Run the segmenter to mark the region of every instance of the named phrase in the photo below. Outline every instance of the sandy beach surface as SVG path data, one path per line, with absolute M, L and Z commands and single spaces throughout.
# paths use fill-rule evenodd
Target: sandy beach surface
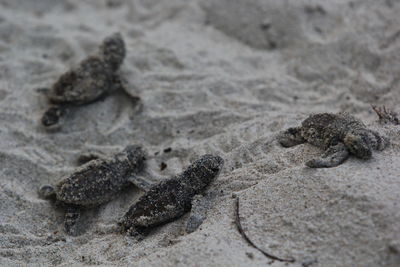
M 400 113 L 400 2 L 393 0 L 167 0 L 0 0 L 0 266 L 267 266 L 400 266 L 400 125 L 379 124 L 371 105 L 385 106 Z M 39 198 L 37 191 L 42 184 L 53 184 L 76 168 L 79 154 L 92 151 L 112 152 L 120 150 L 129 144 L 141 144 L 148 153 L 148 169 L 167 178 L 179 173 L 202 154 L 211 153 L 225 158 L 224 169 L 205 194 L 214 196 L 205 220 L 198 230 L 187 235 L 184 230 L 188 214 L 173 222 L 156 228 L 142 241 L 109 230 L 144 192 L 131 185 L 110 203 L 85 211 L 80 222 L 81 235 L 73 237 L 63 232 L 63 211 L 50 202 Z M 127 93 L 116 93 L 94 103 L 71 110 L 59 131 L 48 132 L 39 122 L 48 105 L 47 99 L 39 88 L 50 87 L 61 74 L 95 51 L 103 38 L 120 31 L 126 43 L 127 55 L 119 73 L 127 80 Z M 392 140 L 389 147 L 381 152 L 374 152 L 372 159 L 363 160 L 352 157 L 336 168 L 312 169 L 305 166 L 305 161 L 323 154 L 319 148 L 306 144 L 290 148 L 282 148 L 275 139 L 279 132 L 299 124 L 312 113 L 347 111 Z M 256 245 L 276 257 L 296 259 L 293 264 L 269 259 L 248 244 L 239 233 L 235 224 L 235 202 L 239 197 L 242 228 Z M 140 96 L 141 101 L 135 101 L 127 95 Z

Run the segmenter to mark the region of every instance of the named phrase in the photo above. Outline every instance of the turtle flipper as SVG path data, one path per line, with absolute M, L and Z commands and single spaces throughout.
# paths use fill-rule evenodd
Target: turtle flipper
M 149 234 L 150 230 L 151 229 L 142 228 L 138 228 L 133 226 L 126 230 L 127 235 L 131 236 L 132 237 L 138 241 L 140 241 L 144 240 L 147 235 Z
M 68 235 L 77 236 L 76 225 L 81 215 L 81 210 L 79 207 L 73 206 L 68 206 L 66 209 L 64 220 L 64 225 L 65 231 Z
M 301 127 L 293 127 L 288 129 L 282 133 L 277 137 L 279 143 L 284 147 L 290 147 L 298 145 L 306 142 L 306 141 L 301 135 Z
M 131 176 L 128 178 L 129 182 L 130 182 L 139 188 L 145 191 L 149 191 L 154 185 L 158 184 L 166 178 L 151 172 L 145 171 L 143 171 L 139 174 L 135 174 Z
M 52 185 L 44 185 L 42 186 L 41 186 L 38 192 L 39 196 L 44 199 L 48 199 L 56 196 L 55 189 Z
M 371 130 L 370 131 L 375 138 L 375 142 L 373 142 L 374 146 L 374 149 L 381 151 L 388 147 L 389 143 L 390 143 L 388 138 L 386 136 L 382 135 L 375 131 Z
M 36 88 L 36 92 L 37 92 L 39 93 L 47 96 L 51 91 L 51 88 L 45 87 L 39 87 L 41 88 Z
M 339 143 L 333 146 L 332 146 L 327 149 L 322 157 L 318 159 L 313 159 L 307 162 L 306 165 L 307 166 L 311 168 L 325 168 L 334 167 L 339 165 L 346 160 L 349 156 L 349 152 L 345 145 L 343 143 Z
M 139 102 L 140 101 L 140 97 L 136 94 L 134 94 L 129 90 L 127 88 L 127 83 L 120 75 L 116 74 L 115 73 L 113 80 L 113 91 L 119 92 L 123 94 L 125 96 L 130 99 L 135 103 Z
M 98 159 L 103 160 L 105 161 L 109 159 L 111 154 L 112 155 L 118 153 L 115 147 L 111 146 L 105 146 L 89 145 L 88 149 L 83 152 L 81 152 L 78 156 L 76 160 L 76 164 L 79 166 L 83 165 L 93 160 L 97 160 Z
M 42 125 L 49 129 L 57 128 L 60 127 L 62 118 L 66 115 L 68 109 L 63 105 L 55 105 L 57 106 L 52 106 L 45 111 L 41 119 Z
M 92 152 L 85 152 L 87 153 L 83 153 L 78 156 L 77 161 L 76 161 L 78 166 L 84 165 L 85 164 L 93 160 L 102 159 L 106 159 L 106 156 L 100 153 Z
M 214 202 L 215 198 L 215 194 L 208 194 L 204 196 L 199 194 L 199 195 L 194 196 L 193 200 L 192 201 L 192 206 L 191 210 L 190 215 L 186 223 L 186 227 L 185 229 L 186 233 L 191 233 L 197 230 L 206 218 L 207 214 L 207 212 L 212 206 Z

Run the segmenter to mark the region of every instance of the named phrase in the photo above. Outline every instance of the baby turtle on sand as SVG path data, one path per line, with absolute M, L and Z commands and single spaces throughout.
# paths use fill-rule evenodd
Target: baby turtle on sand
M 217 177 L 221 170 L 224 162 L 221 157 L 206 154 L 190 165 L 184 172 L 170 179 L 164 181 L 154 186 L 139 199 L 136 203 L 131 206 L 129 210 L 124 216 L 119 224 L 124 232 L 134 236 L 140 236 L 155 226 L 169 222 L 183 215 L 191 209 L 192 205 L 192 201 L 196 195 L 203 193 L 211 182 Z
M 66 208 L 64 226 L 65 224 L 65 230 L 68 234 L 75 235 L 75 231 L 74 227 L 80 216 L 80 212 L 82 208 L 88 208 L 100 205 L 109 201 L 117 196 L 119 192 L 131 182 L 135 181 L 134 176 L 144 168 L 145 154 L 141 147 L 133 145 L 127 147 L 121 152 L 116 154 L 112 157 L 105 159 L 98 159 L 92 160 L 81 166 L 73 173 L 62 178 L 55 186 L 47 185 L 42 186 L 39 191 L 40 196 L 47 199 L 52 198 L 56 198 L 56 205 Z
M 371 158 L 373 149 L 378 150 L 383 150 L 388 144 L 388 139 L 376 132 L 368 129 L 361 121 L 346 113 L 339 113 L 335 114 L 327 113 L 313 114 L 303 121 L 301 127 L 290 128 L 281 134 L 278 138 L 279 143 L 285 147 L 290 147 L 307 142 L 311 144 L 324 149 L 325 153 L 321 158 L 309 160 L 306 164 L 309 167 L 314 168 L 331 167 L 338 166 L 352 154 L 361 159 L 367 159 Z
M 120 33 L 116 33 L 104 39 L 97 54 L 90 56 L 81 62 L 79 66 L 63 74 L 47 93 L 50 103 L 54 104 L 44 114 L 41 120 L 44 127 L 54 127 L 58 124 L 61 117 L 65 114 L 69 107 L 87 104 L 95 101 L 118 89 L 123 88 L 122 82 L 117 72 L 125 57 L 126 51 L 124 41 Z

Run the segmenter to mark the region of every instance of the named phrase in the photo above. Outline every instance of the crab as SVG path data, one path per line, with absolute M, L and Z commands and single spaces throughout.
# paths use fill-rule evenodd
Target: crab
M 67 112 L 72 107 L 92 103 L 119 89 L 124 89 L 123 82 L 118 73 L 119 68 L 123 62 L 126 54 L 125 44 L 120 33 L 115 33 L 103 40 L 98 52 L 82 61 L 79 66 L 68 71 L 59 78 L 50 89 L 42 89 L 46 94 L 49 101 L 52 105 L 45 112 L 42 117 L 41 121 L 44 126 L 48 128 L 58 128 L 60 125 L 60 120 Z M 137 100 L 137 97 L 132 97 Z
M 123 151 L 112 156 L 91 160 L 81 166 L 73 173 L 62 178 L 55 186 L 49 185 L 43 185 L 39 190 L 39 196 L 45 199 L 56 199 L 56 205 L 66 209 L 64 223 L 65 232 L 70 235 L 76 235 L 76 225 L 80 217 L 81 211 L 86 208 L 92 208 L 108 202 L 118 196 L 119 192 L 128 185 L 136 181 L 135 176 L 144 168 L 145 154 L 141 147 L 136 145 L 131 145 L 126 147 Z
M 321 158 L 309 160 L 305 165 L 312 168 L 325 168 L 338 166 L 346 160 L 351 154 L 361 159 L 370 159 L 372 156 L 372 151 L 375 150 L 381 151 L 387 147 L 389 142 L 387 138 L 375 131 L 368 129 L 361 121 L 347 113 L 339 113 L 335 114 L 329 113 L 321 113 L 310 116 L 302 122 L 300 127 L 289 128 L 278 136 L 278 142 L 285 147 L 290 147 L 305 143 L 309 143 L 325 150 Z
M 180 217 L 192 209 L 195 213 L 190 216 L 186 230 L 192 232 L 201 224 L 204 219 L 204 209 L 200 208 L 192 207 L 192 205 L 199 205 L 199 195 L 205 192 L 207 188 L 219 174 L 223 166 L 224 162 L 221 157 L 207 154 L 194 162 L 184 171 L 180 174 L 172 178 L 163 181 L 153 186 L 135 203 L 130 207 L 128 211 L 123 217 L 118 224 L 122 231 L 132 236 L 142 238 L 150 230 L 154 227 L 174 220 Z

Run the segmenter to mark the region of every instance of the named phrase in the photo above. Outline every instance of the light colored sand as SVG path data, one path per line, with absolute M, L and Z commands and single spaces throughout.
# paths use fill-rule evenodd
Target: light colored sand
M 370 104 L 384 105 L 396 109 L 400 100 L 400 36 L 400 3 L 396 1 L 359 0 L 311 1 L 235 0 L 103 1 L 1 0 L 0 5 L 0 159 L 1 164 L 0 195 L 0 266 L 52 265 L 215 266 L 264 266 L 270 261 L 243 240 L 234 226 L 234 193 L 240 198 L 242 223 L 249 236 L 262 248 L 277 256 L 297 258 L 294 267 L 309 263 L 313 266 L 400 266 L 400 126 L 379 126 Z M 65 236 L 62 231 L 62 211 L 54 209 L 51 203 L 38 198 L 36 191 L 41 184 L 55 182 L 60 176 L 73 170 L 79 153 L 104 147 L 118 149 L 130 143 L 142 144 L 150 153 L 162 152 L 150 159 L 150 167 L 164 176 L 178 173 L 194 159 L 205 152 L 222 155 L 226 161 L 224 171 L 209 190 L 220 192 L 201 229 L 189 235 L 182 234 L 187 216 L 155 230 L 141 243 L 119 234 L 106 234 L 101 230 L 113 225 L 141 193 L 133 187 L 123 192 L 119 198 L 99 208 L 86 212 L 81 220 L 85 233 L 76 238 Z M 59 75 L 93 51 L 104 37 L 119 30 L 126 40 L 128 54 L 121 71 L 130 83 L 129 92 L 142 98 L 142 105 L 136 105 L 123 95 L 115 95 L 73 112 L 60 132 L 48 133 L 41 128 L 38 121 L 47 104 L 45 99 L 35 88 L 51 85 Z M 304 168 L 305 160 L 322 154 L 319 149 L 306 145 L 285 149 L 276 144 L 275 137 L 280 130 L 296 125 L 310 113 L 348 111 L 390 137 L 392 145 L 366 162 L 352 158 L 337 168 L 318 170 Z M 162 161 L 168 164 L 162 173 L 158 167 Z M 173 148 L 170 154 L 161 151 L 168 147 Z M 287 266 L 278 261 L 271 266 Z

